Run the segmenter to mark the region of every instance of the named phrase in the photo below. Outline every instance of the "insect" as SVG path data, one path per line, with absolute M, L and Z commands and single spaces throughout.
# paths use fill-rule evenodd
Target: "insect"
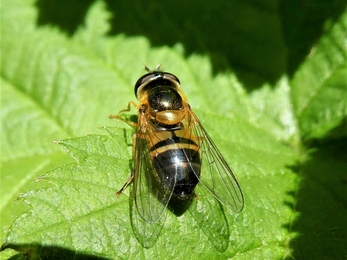
M 133 182 L 131 205 L 132 224 L 134 232 L 139 241 L 146 247 L 152 246 L 156 240 L 164 222 L 165 211 L 170 201 L 175 200 L 183 203 L 193 196 L 199 201 L 201 194 L 195 194 L 195 190 L 198 185 L 204 194 L 214 197 L 216 204 L 221 204 L 225 207 L 235 212 L 240 212 L 244 204 L 243 195 L 239 185 L 232 171 L 191 108 L 181 90 L 179 79 L 171 73 L 160 71 L 160 65 L 152 72 L 146 67 L 148 73 L 139 78 L 135 85 L 135 95 L 139 101 L 138 105 L 129 101 L 127 109 L 121 110 L 117 116 L 109 116 L 120 119 L 136 128 L 133 145 L 134 159 L 134 171 L 128 180 L 117 194 L 121 194 L 128 185 Z M 126 121 L 121 114 L 130 110 L 130 106 L 134 106 L 138 112 L 138 118 L 137 123 Z

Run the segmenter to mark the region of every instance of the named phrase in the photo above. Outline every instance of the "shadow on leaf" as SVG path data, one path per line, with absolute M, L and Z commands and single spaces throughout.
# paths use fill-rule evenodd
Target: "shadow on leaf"
M 336 21 L 347 5 L 345 0 L 325 1 L 271 1 L 263 2 L 254 0 L 250 1 L 216 1 L 202 2 L 197 0 L 189 1 L 135 1 L 117 1 L 105 0 L 108 10 L 112 14 L 110 35 L 123 34 L 130 36 L 145 36 L 153 46 L 173 46 L 178 43 L 183 44 L 186 56 L 196 54 L 209 55 L 214 73 L 218 73 L 232 69 L 246 88 L 250 91 L 266 82 L 274 83 L 284 74 L 293 75 L 312 48 L 322 35 L 325 21 L 329 20 Z M 37 0 L 37 7 L 39 8 L 38 25 L 51 24 L 57 25 L 71 36 L 83 22 L 87 12 L 94 1 L 90 0 L 85 1 L 79 0 L 70 1 L 66 0 Z
M 288 224 L 287 228 L 296 235 L 290 242 L 290 246 L 292 250 L 292 255 L 286 259 L 343 259 L 346 257 L 347 239 L 347 163 L 347 146 L 346 125 L 344 120 L 340 126 L 334 129 L 321 139 L 310 140 L 307 144 L 307 150 L 310 151 L 308 159 L 302 163 L 291 167 L 301 177 L 300 186 L 297 194 L 290 194 L 295 197 L 296 205 L 290 205 L 299 214 L 292 224 Z
M 14 255 L 9 259 L 13 260 L 18 259 L 23 259 L 23 255 L 27 259 L 57 260 L 60 259 L 64 260 L 68 259 L 81 260 L 107 260 L 111 258 L 106 258 L 101 256 L 78 252 L 68 249 L 62 247 L 54 246 L 45 246 L 38 244 L 6 244 L 2 245 L 1 250 L 10 249 L 10 248 L 22 253 Z

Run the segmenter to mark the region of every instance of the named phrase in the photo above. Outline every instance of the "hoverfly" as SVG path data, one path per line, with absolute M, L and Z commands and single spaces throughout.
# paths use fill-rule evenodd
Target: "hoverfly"
M 139 78 L 135 85 L 135 94 L 140 104 L 138 105 L 129 101 L 127 109 L 121 110 L 117 116 L 110 115 L 111 118 L 117 118 L 137 128 L 136 129 L 133 146 L 134 158 L 134 171 L 128 180 L 116 195 L 118 195 L 132 182 L 134 182 L 130 200 L 132 225 L 136 237 L 144 247 L 151 247 L 158 237 L 165 219 L 165 211 L 172 199 L 182 203 L 195 195 L 199 201 L 201 194 L 195 194 L 196 186 L 200 187 L 201 192 L 215 197 L 215 204 L 222 205 L 235 212 L 241 212 L 244 203 L 242 191 L 232 171 L 191 108 L 181 90 L 179 79 L 171 73 L 160 71 L 160 64 L 155 70 L 151 71 L 146 67 L 148 73 Z M 134 106 L 138 112 L 138 118 L 137 123 L 128 121 L 119 115 L 130 110 L 130 106 Z M 202 224 L 204 216 L 198 216 Z M 213 215 L 211 219 L 221 217 Z

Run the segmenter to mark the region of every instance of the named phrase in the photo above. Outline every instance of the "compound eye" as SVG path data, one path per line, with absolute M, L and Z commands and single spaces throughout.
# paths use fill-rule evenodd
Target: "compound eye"
M 170 73 L 166 72 L 164 72 L 164 76 L 163 77 L 170 80 L 171 81 L 176 81 L 179 85 L 180 83 L 180 82 L 178 78 L 174 75 Z
M 149 73 L 148 73 L 144 75 L 138 79 L 135 85 L 135 95 L 137 95 L 137 91 L 140 86 L 144 83 L 148 81 L 150 81 L 151 78 L 153 78 L 154 74 L 153 72 Z
M 178 78 L 174 75 L 170 73 L 158 71 L 154 71 L 149 73 L 148 73 L 139 78 L 136 83 L 134 88 L 136 97 L 139 98 L 138 95 L 140 95 L 150 88 L 153 88 L 157 86 L 171 86 L 174 88 L 178 88 L 180 87 L 180 83 Z
M 161 86 L 163 87 L 158 87 L 153 89 L 149 91 L 148 95 L 148 99 L 149 105 L 152 109 L 159 111 L 170 110 L 178 110 L 183 107 L 182 106 L 182 99 L 180 95 L 175 90 L 170 87 L 165 87 Z

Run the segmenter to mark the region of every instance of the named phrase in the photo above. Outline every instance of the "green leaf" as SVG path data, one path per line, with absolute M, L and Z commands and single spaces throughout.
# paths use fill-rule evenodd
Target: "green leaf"
M 195 259 L 276 259 L 280 258 L 315 259 L 342 259 L 346 256 L 347 218 L 346 160 L 347 142 L 346 122 L 347 118 L 347 13 L 344 2 L 291 5 L 277 2 L 252 2 L 242 4 L 232 1 L 221 9 L 218 3 L 165 3 L 165 7 L 156 3 L 122 3 L 107 1 L 72 2 L 67 9 L 63 2 L 54 2 L 52 10 L 45 1 L 3 0 L 1 11 L 1 232 L 2 250 L 0 257 L 5 259 L 19 251 L 30 258 L 57 259 L 131 258 L 144 259 L 190 258 Z M 227 223 L 230 235 L 227 249 L 222 253 L 213 237 L 222 241 L 227 233 L 213 234 L 213 224 L 208 227 L 209 220 L 195 219 L 189 214 L 177 216 L 168 211 L 167 220 L 155 245 L 145 250 L 134 236 L 130 222 L 128 188 L 119 198 L 115 194 L 129 178 L 132 167 L 132 129 L 124 123 L 107 118 L 122 109 L 133 99 L 133 85 L 144 72 L 143 63 L 152 68 L 161 62 L 163 69 L 177 75 L 181 82 L 182 89 L 193 109 L 234 171 L 245 195 L 245 208 L 239 215 L 228 211 L 215 212 L 216 222 Z M 23 255 L 17 254 L 12 259 L 19 259 Z

